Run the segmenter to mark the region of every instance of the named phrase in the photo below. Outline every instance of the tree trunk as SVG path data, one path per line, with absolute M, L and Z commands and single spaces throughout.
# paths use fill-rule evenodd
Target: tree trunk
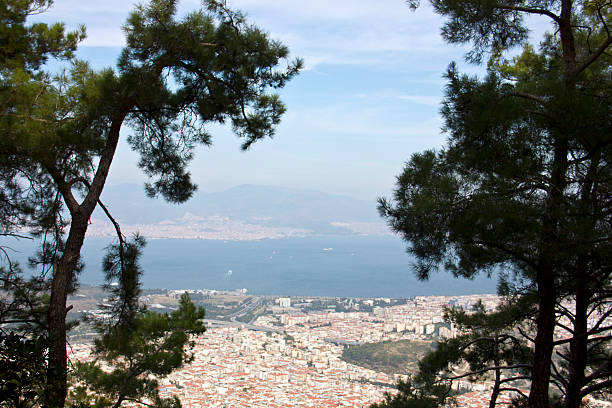
M 549 390 L 552 356 L 554 345 L 554 332 L 556 324 L 555 308 L 557 293 L 555 278 L 558 266 L 556 258 L 559 254 L 558 244 L 560 244 L 559 217 L 563 212 L 562 207 L 565 189 L 567 184 L 566 175 L 568 164 L 568 136 L 564 134 L 556 134 L 554 138 L 554 156 L 552 164 L 551 181 L 546 202 L 545 216 L 543 222 L 543 233 L 540 245 L 540 260 L 536 278 L 537 291 L 539 299 L 536 323 L 536 335 L 534 347 L 534 364 L 528 404 L 529 408 L 549 408 Z M 576 65 L 576 54 L 572 27 L 571 22 L 573 2 L 569 0 L 562 0 L 560 19 L 558 24 L 561 40 L 561 45 L 565 69 L 566 85 L 569 90 L 574 90 L 572 79 Z
M 528 402 L 530 408 L 549 408 L 549 385 L 551 369 L 555 323 L 555 313 L 556 291 L 552 274 L 548 271 L 538 271 L 537 277 L 538 293 L 539 300 L 538 309 L 538 314 L 536 320 L 536 328 L 537 332 L 535 340 L 534 363 L 532 374 L 531 387 Z
M 560 20 L 558 24 L 563 58 L 565 66 L 566 81 L 574 80 L 573 79 L 576 67 L 576 56 L 575 41 L 573 33 L 572 20 L 573 0 L 562 0 L 562 5 L 561 9 Z
M 67 363 L 66 340 L 66 308 L 68 289 L 80 256 L 80 251 L 84 240 L 89 218 L 78 214 L 73 214 L 70 230 L 65 249 L 60 259 L 54 267 L 50 302 L 48 311 L 49 339 L 49 351 L 47 381 L 45 404 L 49 408 L 63 407 L 65 402 L 67 390 Z
M 586 271 L 584 275 L 579 276 L 577 280 L 575 314 L 573 330 L 574 329 L 573 337 L 570 343 L 570 357 L 568 385 L 564 402 L 565 408 L 580 408 L 582 400 L 581 391 L 585 381 L 585 374 L 587 359 L 587 322 L 588 300 L 588 291 L 586 287 L 585 277 Z
M 564 134 L 556 134 L 554 144 L 554 155 L 552 163 L 551 180 L 545 206 L 541 240 L 539 244 L 539 259 L 535 282 L 537 286 L 538 300 L 538 311 L 536 319 L 536 335 L 534 343 L 534 363 L 528 404 L 529 408 L 549 408 L 549 390 L 552 356 L 554 345 L 554 332 L 556 324 L 555 308 L 557 300 L 557 291 L 555 277 L 558 272 L 561 241 L 559 217 L 563 212 L 564 192 L 567 184 L 566 177 L 567 168 L 568 140 Z
M 498 396 L 500 392 L 501 370 L 498 368 L 496 368 L 494 373 L 495 377 L 493 390 L 492 390 L 489 403 L 489 408 L 495 408 Z M 493 362 L 495 367 L 499 367 L 500 365 L 499 359 L 497 357 L 499 349 L 498 338 L 496 334 L 494 337 L 494 356 Z
M 500 392 L 499 375 L 499 370 L 496 370 L 496 378 L 493 389 L 490 396 L 489 407 L 490 408 L 495 408 L 497 400 L 498 397 Z
M 50 304 L 47 312 L 49 331 L 49 356 L 48 361 L 47 384 L 45 392 L 45 406 L 49 408 L 64 407 L 67 393 L 66 310 L 68 290 L 79 259 L 90 217 L 98 203 L 103 188 L 117 147 L 121 125 L 134 103 L 130 102 L 123 105 L 111 123 L 105 147 L 100 157 L 97 170 L 87 194 L 82 203 L 78 204 L 72 194 L 70 185 L 57 171 L 52 175 L 70 211 L 71 217 L 70 229 L 65 248 L 61 257 L 54 268 Z
M 575 269 L 576 282 L 574 291 L 575 297 L 575 307 L 572 338 L 570 343 L 569 362 L 569 375 L 564 404 L 565 408 L 577 408 L 581 406 L 582 400 L 582 387 L 586 385 L 587 354 L 588 350 L 588 311 L 593 293 L 589 287 L 589 280 L 593 278 L 593 266 L 590 261 L 593 258 L 589 248 L 582 248 Z M 592 195 L 593 189 L 597 182 L 597 173 L 601 158 L 601 150 L 595 150 L 588 171 L 585 177 L 581 193 L 581 212 L 585 214 L 592 214 L 596 212 L 596 204 Z M 590 240 L 596 228 L 591 217 L 585 221 L 585 231 Z

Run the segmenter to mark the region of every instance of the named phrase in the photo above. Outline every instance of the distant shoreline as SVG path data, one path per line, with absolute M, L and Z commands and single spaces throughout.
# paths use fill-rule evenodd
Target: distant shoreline
M 339 296 L 324 296 L 302 295 L 263 294 L 254 294 L 249 292 L 247 287 L 247 292 L 241 293 L 238 291 L 234 291 L 220 290 L 212 288 L 184 288 L 178 289 L 156 288 L 146 288 L 144 287 L 140 289 L 145 292 L 156 293 L 185 292 L 189 293 L 207 291 L 211 291 L 221 295 L 238 295 L 254 297 L 275 298 L 284 297 L 292 299 L 295 298 L 311 298 L 329 300 L 347 299 L 362 300 L 380 299 L 401 300 L 413 299 L 417 298 L 444 297 L 480 296 L 498 296 L 498 293 L 474 293 L 458 295 L 419 295 L 407 297 L 387 297 L 383 296 L 367 297 Z M 79 287 L 94 288 L 102 288 L 104 284 L 93 285 L 91 284 L 79 284 Z

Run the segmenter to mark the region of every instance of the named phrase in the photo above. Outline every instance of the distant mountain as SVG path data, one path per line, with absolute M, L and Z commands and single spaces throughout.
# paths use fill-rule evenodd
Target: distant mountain
M 366 202 L 349 197 L 308 190 L 292 189 L 268 186 L 240 185 L 221 192 L 209 193 L 197 193 L 188 202 L 181 205 L 169 204 L 160 199 L 151 199 L 146 196 L 142 186 L 131 184 L 106 186 L 101 199 L 109 208 L 114 217 L 124 224 L 157 224 L 164 221 L 183 219 L 186 213 L 199 217 L 226 217 L 235 222 L 247 223 L 264 227 L 286 227 L 311 231 L 318 234 L 359 233 L 378 234 L 385 233 L 386 229 L 377 214 L 375 202 Z M 94 215 L 95 219 L 104 219 L 104 214 L 98 209 Z

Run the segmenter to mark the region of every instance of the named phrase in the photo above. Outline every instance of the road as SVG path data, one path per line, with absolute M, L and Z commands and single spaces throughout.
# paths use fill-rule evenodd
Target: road
M 230 320 L 235 322 L 237 318 L 241 317 L 249 313 L 254 310 L 258 307 L 265 301 L 265 297 L 253 297 L 243 304 L 241 305 L 241 309 L 227 316 Z

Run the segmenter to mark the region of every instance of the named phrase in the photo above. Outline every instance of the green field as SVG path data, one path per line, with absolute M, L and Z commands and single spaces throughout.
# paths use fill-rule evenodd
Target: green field
M 429 351 L 435 347 L 435 342 L 412 340 L 401 340 L 399 341 L 390 341 L 379 343 L 370 343 L 358 346 L 352 346 L 347 348 L 343 351 L 342 358 L 346 362 L 388 374 L 412 374 L 416 372 L 418 368 L 418 361 Z

